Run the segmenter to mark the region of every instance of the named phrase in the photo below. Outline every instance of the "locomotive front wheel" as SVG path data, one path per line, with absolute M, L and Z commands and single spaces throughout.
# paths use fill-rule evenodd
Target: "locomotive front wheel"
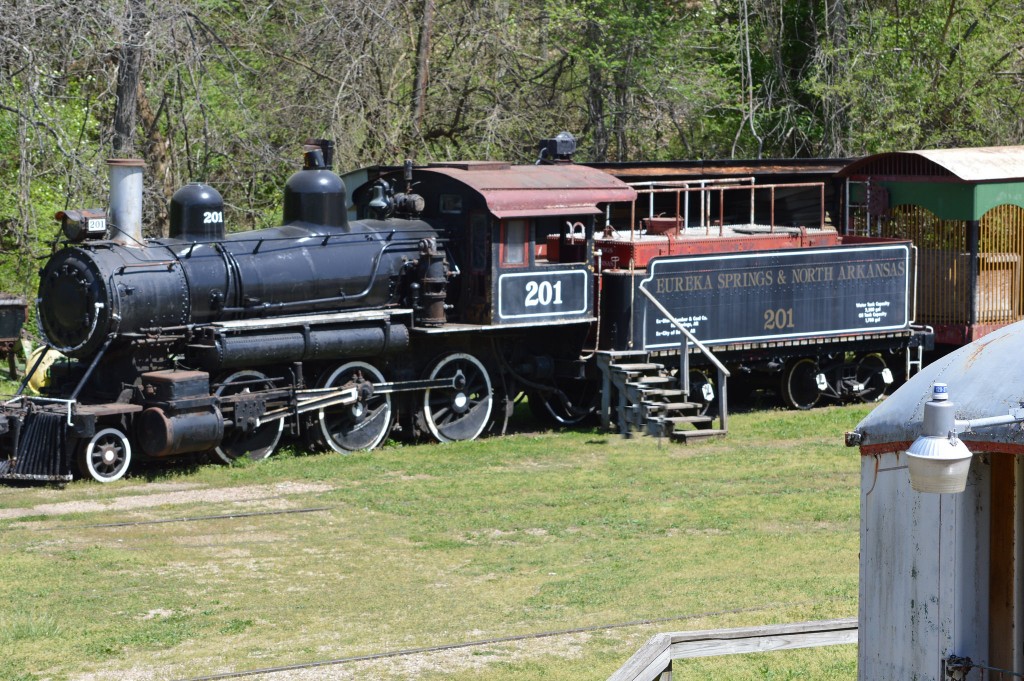
M 864 388 L 856 395 L 862 402 L 872 402 L 880 400 L 884 397 L 891 383 L 886 383 L 885 378 L 886 362 L 880 354 L 869 354 L 860 359 L 857 365 L 856 380 Z
M 381 443 L 392 429 L 392 410 L 390 394 L 373 394 L 373 383 L 384 383 L 384 377 L 374 366 L 361 362 L 350 362 L 335 369 L 323 382 L 322 388 L 355 386 L 360 396 L 355 403 L 326 408 L 319 411 L 316 429 L 317 439 L 338 453 L 345 454 L 356 451 L 373 449 Z
M 213 453 L 216 459 L 224 463 L 231 463 L 244 455 L 253 460 L 263 460 L 273 453 L 282 435 L 284 423 L 282 418 L 258 425 L 253 429 L 247 431 L 235 426 L 226 429 L 224 437 L 220 444 L 214 448 Z M 263 390 L 273 389 L 273 382 L 264 374 L 251 370 L 243 370 L 232 374 L 220 382 L 215 392 L 216 397 L 226 397 Z
M 821 392 L 817 384 L 817 377 L 820 372 L 817 361 L 811 358 L 801 358 L 787 365 L 783 373 L 782 384 L 782 396 L 785 403 L 792 408 L 802 410 L 810 409 L 817 404 L 821 396 Z
M 489 424 L 494 403 L 493 389 L 490 376 L 482 363 L 471 355 L 463 353 L 453 353 L 437 361 L 429 375 L 429 379 L 453 379 L 453 387 L 431 388 L 425 390 L 423 412 L 426 427 L 432 436 L 440 442 L 475 440 Z
M 121 479 L 125 474 L 130 466 L 132 455 L 130 443 L 124 433 L 116 428 L 106 428 L 96 433 L 91 439 L 80 448 L 78 460 L 80 473 L 102 483 L 112 482 Z

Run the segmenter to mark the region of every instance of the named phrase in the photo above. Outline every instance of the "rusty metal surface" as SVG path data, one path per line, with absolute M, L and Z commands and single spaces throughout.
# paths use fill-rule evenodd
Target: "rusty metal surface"
M 579 165 L 564 164 L 519 166 L 490 162 L 433 164 L 417 171 L 445 175 L 479 192 L 485 200 L 490 211 L 499 218 L 551 215 L 597 214 L 597 204 L 615 202 L 633 202 L 637 193 L 621 181 L 599 170 Z
M 903 160 L 908 168 L 916 168 L 915 160 L 924 159 L 943 169 L 953 176 L 965 182 L 1002 181 L 1024 179 L 1024 146 L 1005 146 L 954 149 L 920 150 L 877 154 L 853 162 L 838 173 L 840 177 L 858 176 L 871 173 L 874 168 L 898 168 Z M 908 171 L 901 174 L 919 175 L 921 170 Z M 893 174 L 888 169 L 885 174 Z
M 1024 340 L 1024 322 L 1018 322 L 995 331 L 928 365 L 876 408 L 858 424 L 855 432 L 860 434 L 861 454 L 874 454 L 905 449 L 920 433 L 924 404 L 929 400 L 932 382 L 944 382 L 948 385 L 950 400 L 956 404 L 956 419 L 973 419 L 1007 414 L 1009 409 L 1019 407 L 1024 397 L 1024 363 L 1019 360 L 1020 347 Z M 960 434 L 961 439 L 977 453 L 986 451 L 1016 453 L 1024 449 L 1024 430 L 1016 424 L 979 429 L 971 434 Z
M 645 268 L 652 258 L 667 255 L 704 255 L 819 247 L 832 247 L 841 244 L 837 233 L 831 230 L 780 228 L 771 231 L 764 225 L 760 233 L 754 232 L 755 227 L 748 227 L 746 231 L 739 231 L 731 227 L 724 227 L 719 235 L 719 228 L 701 229 L 691 229 L 673 234 L 635 234 L 632 238 L 626 233 L 617 238 L 595 238 L 595 248 L 602 251 L 605 268 L 611 267 L 612 258 L 617 259 L 618 267 L 626 269 L 631 261 L 634 267 Z M 558 235 L 550 235 L 547 244 L 549 258 L 557 261 Z
M 588 165 L 620 178 L 649 179 L 730 177 L 745 176 L 776 176 L 780 175 L 830 177 L 850 163 L 854 159 L 785 159 L 733 160 L 723 159 L 719 160 L 695 160 L 588 163 Z

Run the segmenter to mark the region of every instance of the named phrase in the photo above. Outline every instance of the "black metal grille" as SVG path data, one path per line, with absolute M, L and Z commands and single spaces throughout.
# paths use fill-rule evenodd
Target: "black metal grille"
M 17 438 L 16 453 L 12 460 L 0 463 L 0 478 L 16 480 L 39 480 L 62 481 L 71 480 L 72 476 L 66 444 L 66 414 L 43 411 L 30 411 L 26 415 Z

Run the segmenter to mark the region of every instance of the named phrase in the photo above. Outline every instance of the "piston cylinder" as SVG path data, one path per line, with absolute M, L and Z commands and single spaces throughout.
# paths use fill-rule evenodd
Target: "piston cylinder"
M 151 407 L 142 413 L 138 421 L 139 439 L 146 454 L 154 458 L 211 449 L 220 444 L 224 434 L 224 420 L 218 408 L 211 406 L 202 409 L 169 416 L 161 407 Z

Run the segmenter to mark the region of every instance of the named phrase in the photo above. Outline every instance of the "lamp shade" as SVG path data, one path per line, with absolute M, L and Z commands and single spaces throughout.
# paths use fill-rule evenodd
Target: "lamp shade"
M 918 492 L 937 493 L 958 493 L 965 490 L 972 454 L 965 444 L 954 437 L 925 435 L 918 437 L 907 451 L 911 487 Z

